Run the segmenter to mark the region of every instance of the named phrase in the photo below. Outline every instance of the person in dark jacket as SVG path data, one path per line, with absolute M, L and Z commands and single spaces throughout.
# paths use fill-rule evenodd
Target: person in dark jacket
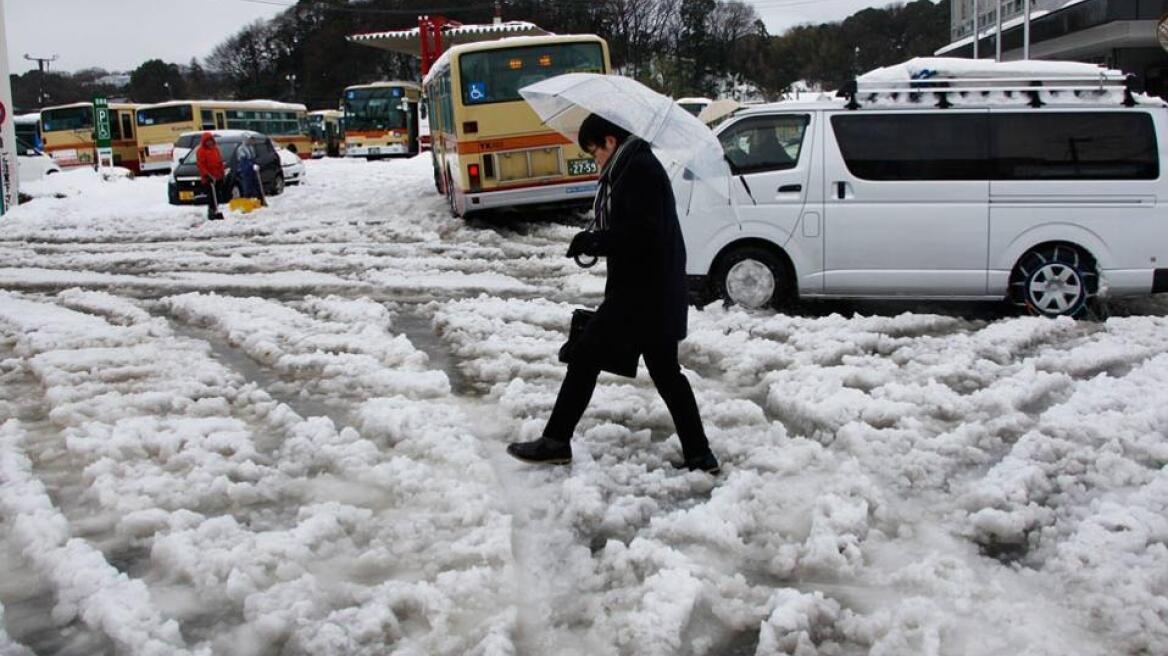
M 225 177 L 226 172 L 222 158 L 212 133 L 206 131 L 202 136 L 200 145 L 196 153 L 196 161 L 201 180 L 207 189 L 208 207 L 208 220 L 222 219 L 224 215 L 218 210 L 217 201 L 216 185 Z
M 684 461 L 674 466 L 717 474 L 720 466 L 709 446 L 692 389 L 678 363 L 678 343 L 686 336 L 688 305 L 685 248 L 669 177 L 647 143 L 597 115 L 591 115 L 580 125 L 579 146 L 592 155 L 602 170 L 594 208 L 598 231 L 583 231 L 573 238 L 567 256 L 607 257 L 608 271 L 604 300 L 568 355 L 568 371 L 541 439 L 508 445 L 508 454 L 527 463 L 565 464 L 571 461 L 570 439 L 592 396 L 599 373 L 612 358 L 643 357 L 652 380 L 672 416 L 682 447 Z
M 237 147 L 235 154 L 236 161 L 235 172 L 235 179 L 239 181 L 241 196 L 245 198 L 260 198 L 260 192 L 258 182 L 258 173 L 255 168 L 256 161 L 255 138 L 249 135 L 242 144 Z

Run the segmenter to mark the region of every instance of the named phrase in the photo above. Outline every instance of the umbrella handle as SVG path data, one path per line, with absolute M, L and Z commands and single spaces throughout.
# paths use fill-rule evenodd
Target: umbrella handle
M 594 267 L 598 262 L 599 258 L 595 256 L 585 256 L 577 255 L 573 257 L 578 266 L 586 269 Z M 591 257 L 591 261 L 585 263 L 584 257 Z

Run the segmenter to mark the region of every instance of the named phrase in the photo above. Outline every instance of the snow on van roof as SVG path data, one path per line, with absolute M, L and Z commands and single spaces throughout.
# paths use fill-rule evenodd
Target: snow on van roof
M 179 106 L 193 104 L 200 104 L 211 105 L 233 109 L 259 109 L 280 110 L 307 111 L 306 105 L 298 103 L 289 103 L 263 99 L 241 101 L 205 100 L 175 100 L 139 106 L 139 110 Z
M 997 62 L 989 60 L 975 60 L 962 58 L 922 57 L 891 66 L 876 69 L 858 77 L 856 81 L 863 85 L 960 78 L 967 79 L 996 79 L 1011 78 L 1039 80 L 1044 79 L 1122 77 L 1122 72 L 1111 70 L 1099 65 L 1076 62 L 1027 60 L 1023 61 Z
M 454 46 L 445 51 L 433 65 L 423 80 L 423 85 L 428 84 L 430 79 L 439 71 L 449 65 L 450 61 L 454 56 L 471 51 L 546 44 L 574 40 L 603 42 L 602 38 L 593 34 L 574 34 L 558 35 L 551 34 L 542 36 L 523 36 L 511 37 L 489 41 L 482 41 Z

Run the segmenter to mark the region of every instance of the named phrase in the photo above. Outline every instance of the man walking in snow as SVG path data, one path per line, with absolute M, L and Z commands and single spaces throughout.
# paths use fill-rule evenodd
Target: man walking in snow
M 594 207 L 598 231 L 582 231 L 573 238 L 567 256 L 607 257 L 608 271 L 604 300 L 567 356 L 568 369 L 549 420 L 539 440 L 508 445 L 507 452 L 518 460 L 539 464 L 565 464 L 571 461 L 570 439 L 592 396 L 602 365 L 616 354 L 629 357 L 633 363 L 642 355 L 656 388 L 671 413 L 682 447 L 684 461 L 674 466 L 716 474 L 720 466 L 709 446 L 692 389 L 678 363 L 678 344 L 687 334 L 688 292 L 685 271 L 685 248 L 668 176 L 646 142 L 594 113 L 580 125 L 579 146 L 594 157 L 602 173 Z
M 208 220 L 218 220 L 223 218 L 222 212 L 218 211 L 216 186 L 225 176 L 225 169 L 223 161 L 212 132 L 205 132 L 202 136 L 200 145 L 196 153 L 196 161 L 201 180 L 207 189 L 208 207 Z

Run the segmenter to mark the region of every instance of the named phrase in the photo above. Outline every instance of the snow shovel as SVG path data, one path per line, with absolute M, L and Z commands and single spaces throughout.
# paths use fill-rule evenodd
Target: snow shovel
M 223 220 L 224 216 L 222 212 L 219 208 L 217 197 L 216 181 L 212 178 L 209 184 L 213 204 L 215 208 L 214 214 L 210 216 L 210 220 Z
M 263 185 L 262 178 L 260 171 L 260 166 L 257 164 L 253 164 L 253 169 L 255 173 L 257 186 L 260 195 L 259 200 L 262 207 L 267 207 L 268 205 Z

